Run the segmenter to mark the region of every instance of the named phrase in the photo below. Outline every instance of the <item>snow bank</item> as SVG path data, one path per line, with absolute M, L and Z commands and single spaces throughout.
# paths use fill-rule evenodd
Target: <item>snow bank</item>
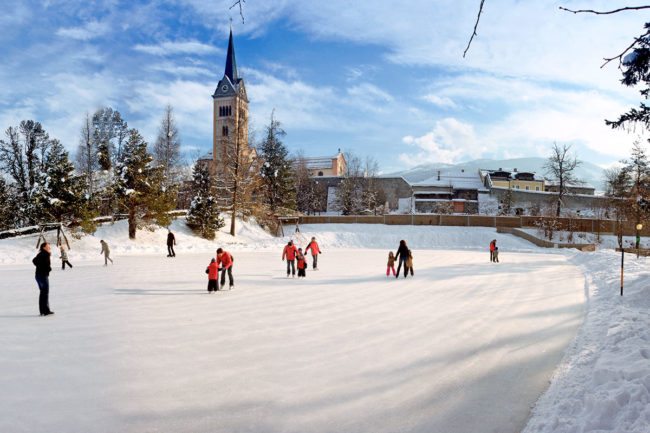
M 253 221 L 237 221 L 235 238 L 229 234 L 230 221 L 226 219 L 226 226 L 222 228 L 213 242 L 197 237 L 186 225 L 183 217 L 172 222 L 171 229 L 175 235 L 177 244 L 175 248 L 176 254 L 191 253 L 203 253 L 212 254 L 219 246 L 232 250 L 281 251 L 283 245 L 292 239 L 300 246 L 305 247 L 313 235 L 324 251 L 342 248 L 365 248 L 395 250 L 401 239 L 406 240 L 411 249 L 483 249 L 487 250 L 490 241 L 495 238 L 501 251 L 527 251 L 536 250 L 535 246 L 525 240 L 506 234 L 497 234 L 494 228 L 469 227 L 405 226 L 363 224 L 317 224 L 300 226 L 300 233 L 295 233 L 295 226 L 284 227 L 285 237 L 275 237 L 262 229 Z M 129 240 L 126 220 L 110 224 L 104 224 L 92 235 L 87 235 L 79 239 L 71 239 L 70 261 L 100 260 L 100 239 L 107 241 L 114 257 L 125 256 L 166 254 L 167 229 L 159 227 L 153 231 L 138 230 L 136 240 Z M 0 265 L 29 263 L 34 255 L 38 236 L 36 234 L 0 240 Z M 48 241 L 55 243 L 55 232 L 45 234 Z M 58 258 L 58 251 L 55 247 L 53 255 Z
M 599 251 L 595 253 L 574 254 L 572 261 L 581 267 L 586 277 L 586 290 L 588 297 L 588 311 L 582 328 L 557 371 L 549 389 L 536 405 L 531 419 L 524 433 L 607 432 L 646 433 L 650 431 L 650 326 L 650 299 L 648 295 L 650 280 L 647 270 L 650 263 L 647 258 L 634 259 L 632 255 L 626 256 L 624 297 L 620 297 L 620 254 L 610 251 Z

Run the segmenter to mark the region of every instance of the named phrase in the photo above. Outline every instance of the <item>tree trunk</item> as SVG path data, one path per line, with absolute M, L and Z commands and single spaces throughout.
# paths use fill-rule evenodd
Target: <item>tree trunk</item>
M 129 210 L 128 219 L 128 225 L 129 239 L 135 239 L 136 237 L 136 229 L 137 227 L 135 210 Z

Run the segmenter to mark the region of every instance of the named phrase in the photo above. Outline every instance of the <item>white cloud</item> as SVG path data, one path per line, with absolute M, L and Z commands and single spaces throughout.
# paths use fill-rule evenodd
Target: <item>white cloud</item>
M 133 47 L 134 50 L 157 56 L 167 56 L 181 54 L 195 54 L 199 55 L 217 53 L 222 51 L 218 48 L 195 40 L 190 40 L 188 41 L 170 41 L 162 42 L 156 45 L 148 45 L 138 44 Z
M 151 70 L 163 72 L 174 75 L 181 76 L 201 76 L 199 75 L 214 77 L 214 72 L 204 67 L 196 65 L 187 65 L 185 61 L 181 64 L 177 64 L 169 62 L 160 63 L 151 65 L 150 68 Z
M 450 98 L 445 96 L 442 97 L 434 94 L 428 94 L 424 96 L 423 95 L 423 99 L 439 107 L 444 108 L 457 108 L 457 104 Z
M 56 35 L 59 36 L 82 41 L 87 41 L 104 35 L 109 32 L 110 28 L 107 22 L 94 21 L 88 21 L 85 25 L 78 27 L 74 27 L 60 28 L 56 31 Z
M 405 136 L 402 140 L 404 144 L 413 149 L 407 153 L 401 153 L 398 159 L 408 166 L 412 166 L 428 162 L 456 163 L 469 158 L 478 158 L 488 150 L 485 146 L 480 144 L 472 125 L 460 121 L 454 118 L 446 118 L 436 122 L 433 130 L 419 137 Z

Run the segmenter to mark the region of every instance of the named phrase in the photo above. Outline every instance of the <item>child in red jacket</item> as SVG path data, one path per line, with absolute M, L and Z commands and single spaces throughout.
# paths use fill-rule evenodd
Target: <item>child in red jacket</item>
M 304 255 L 302 251 L 302 248 L 299 248 L 297 253 L 296 254 L 298 273 L 298 277 L 306 277 L 306 271 L 307 263 Z
M 219 266 L 216 262 L 216 258 L 212 258 L 210 263 L 206 269 L 206 272 L 208 275 L 209 280 L 208 285 L 208 292 L 210 293 L 215 292 L 219 290 L 218 286 Z

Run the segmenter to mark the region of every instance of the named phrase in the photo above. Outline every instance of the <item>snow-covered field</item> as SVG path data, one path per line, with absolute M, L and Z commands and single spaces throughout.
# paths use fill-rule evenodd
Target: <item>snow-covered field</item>
M 56 316 L 40 318 L 37 313 L 37 293 L 30 260 L 34 253 L 35 237 L 0 241 L 2 283 L 0 293 L 0 431 L 15 432 L 244 432 L 520 432 L 650 432 L 650 343 L 647 259 L 626 258 L 626 294 L 618 296 L 620 255 L 606 250 L 589 253 L 540 249 L 518 238 L 481 228 L 326 225 L 303 226 L 293 237 L 304 247 L 310 236 L 317 236 L 323 250 L 319 272 L 308 271 L 307 280 L 285 279 L 280 254 L 286 239 L 273 238 L 251 224 L 242 224 L 236 239 L 222 233 L 214 243 L 195 239 L 179 220 L 172 225 L 178 241 L 176 260 L 164 257 L 166 231 L 139 232 L 137 241 L 128 241 L 123 223 L 102 227 L 97 234 L 74 243 L 69 255 L 75 269 L 51 273 L 51 304 Z M 208 295 L 204 270 L 217 245 L 234 253 L 236 290 Z M 405 238 L 415 254 L 415 279 L 385 278 L 385 255 Z M 106 239 L 112 247 L 115 265 L 104 269 L 98 239 Z M 488 262 L 487 244 L 497 238 L 501 264 Z

